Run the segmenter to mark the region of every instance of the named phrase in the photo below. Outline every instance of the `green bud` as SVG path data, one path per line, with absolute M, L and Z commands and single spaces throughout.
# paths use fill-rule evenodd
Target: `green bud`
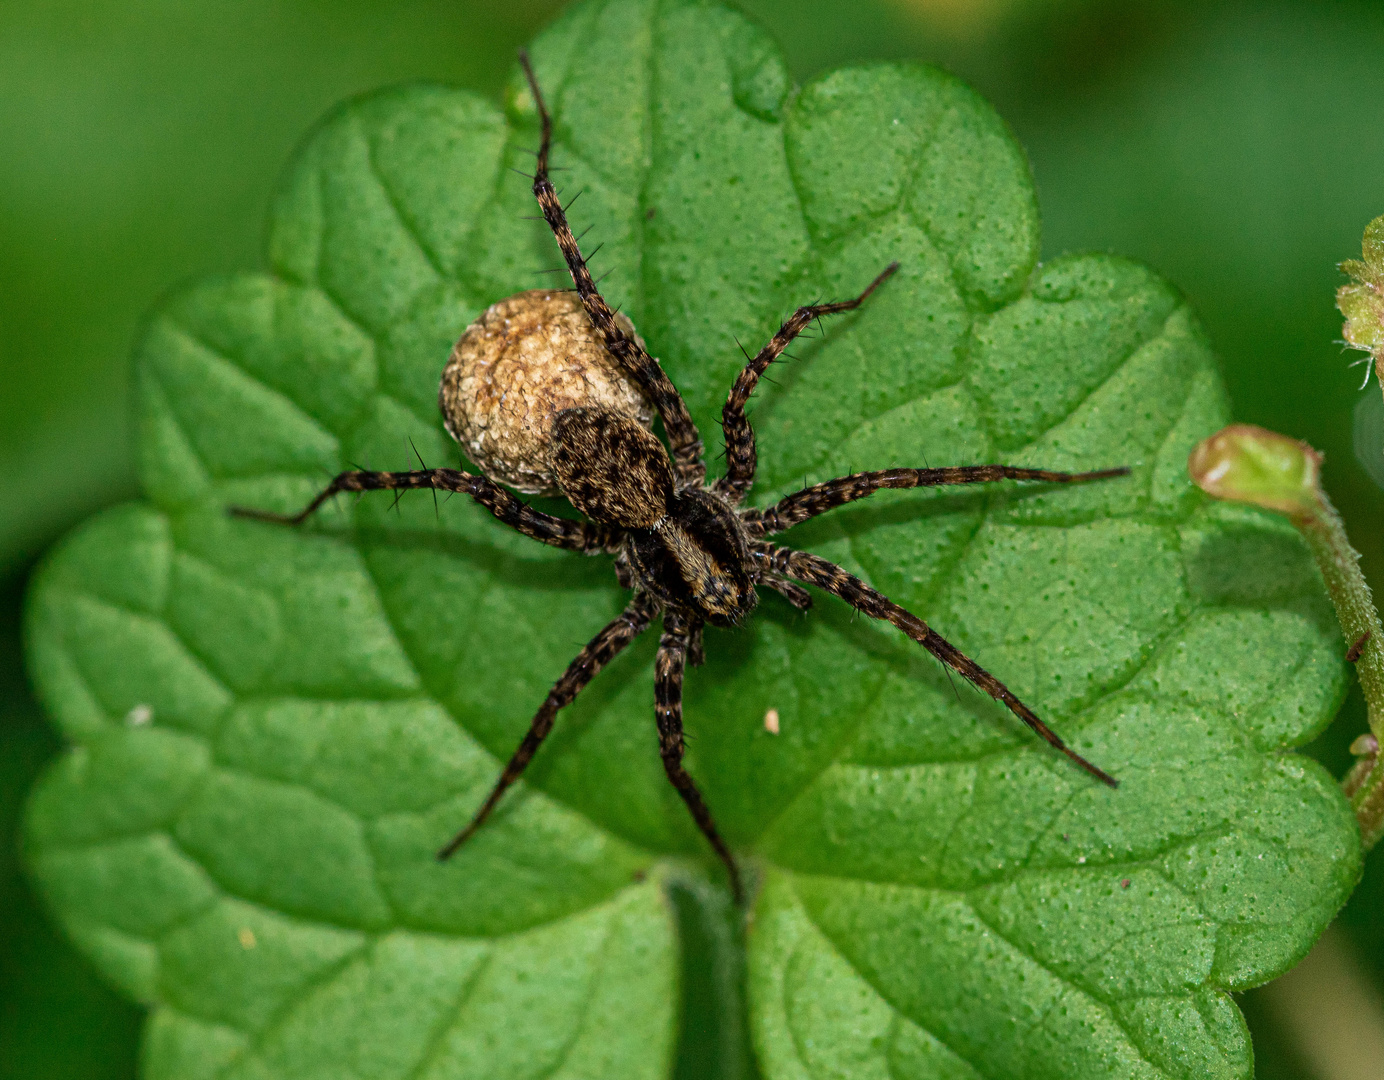
M 1188 469 L 1192 481 L 1215 498 L 1251 504 L 1296 518 L 1315 516 L 1321 509 L 1318 484 L 1321 455 L 1305 443 L 1253 425 L 1233 424 L 1199 443 L 1189 456 Z
M 1365 231 L 1362 243 L 1362 253 L 1365 264 L 1374 272 L 1373 281 L 1381 281 L 1381 271 L 1384 271 L 1384 215 L 1371 220 Z
M 1354 347 L 1374 352 L 1384 344 L 1384 297 L 1374 285 L 1347 285 L 1338 289 L 1336 298 L 1337 306 L 1346 319 L 1343 329 L 1343 336 L 1347 343 Z
M 1340 268 L 1353 282 L 1337 290 L 1337 305 L 1346 319 L 1342 334 L 1349 345 L 1372 352 L 1378 361 L 1380 352 L 1384 347 L 1384 215 L 1370 222 L 1364 234 L 1362 245 L 1362 259 L 1342 261 Z

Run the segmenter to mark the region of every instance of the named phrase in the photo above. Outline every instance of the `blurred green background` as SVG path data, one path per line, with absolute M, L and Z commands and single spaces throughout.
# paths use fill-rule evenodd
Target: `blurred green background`
M 18 638 L 23 582 L 37 554 L 83 516 L 133 495 L 128 353 L 141 316 L 168 288 L 194 275 L 259 266 L 263 213 L 283 162 L 310 124 L 338 99 L 390 83 L 432 78 L 496 95 L 517 49 L 560 5 L 549 0 L 0 0 L 0 610 L 0 1079 L 133 1077 L 141 1012 L 106 990 L 45 922 L 20 874 L 13 836 L 25 789 L 58 747 L 25 689 Z M 1145 0 L 746 0 L 740 5 L 777 35 L 798 80 L 847 61 L 907 57 L 943 63 L 992 99 L 1031 154 L 1045 221 L 1045 253 L 1104 248 L 1146 260 L 1182 287 L 1200 312 L 1222 358 L 1237 417 L 1305 438 L 1327 454 L 1325 478 L 1376 585 L 1384 580 L 1384 402 L 1339 344 L 1336 261 L 1357 255 L 1363 226 L 1384 209 L 1384 4 L 1325 0 L 1243 3 Z M 1377 854 L 1340 922 L 1348 960 L 1364 973 L 1366 1006 L 1384 984 L 1384 859 Z M 1340 1078 L 1315 1065 L 1270 990 L 1245 996 L 1264 1078 Z M 1350 739 L 1365 727 L 1357 694 L 1313 751 L 1340 774 Z M 679 1075 L 702 1075 L 689 1059 Z

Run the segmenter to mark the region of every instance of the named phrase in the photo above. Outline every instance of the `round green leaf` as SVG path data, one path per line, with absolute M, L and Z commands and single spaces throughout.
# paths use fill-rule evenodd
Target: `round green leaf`
M 867 305 L 801 341 L 754 401 L 762 458 L 755 503 L 850 469 L 1002 461 L 1075 470 L 1129 464 L 1130 478 L 1054 492 L 1018 487 L 883 494 L 797 529 L 787 540 L 837 560 L 925 617 L 1005 681 L 1122 786 L 1098 786 L 903 638 L 824 598 L 806 619 L 770 595 L 747 630 L 708 633 L 706 666 L 688 674 L 689 763 L 724 831 L 762 882 L 749 934 L 749 1023 L 764 1076 L 1248 1077 L 1249 1043 L 1228 992 L 1268 980 L 1301 957 L 1355 883 L 1360 853 L 1350 810 L 1322 769 L 1285 751 L 1322 729 L 1345 691 L 1340 643 L 1316 573 L 1294 532 L 1264 514 L 1206 503 L 1185 478 L 1186 452 L 1228 418 L 1213 357 L 1185 302 L 1147 269 L 1104 255 L 1037 264 L 1038 215 L 1024 157 L 988 105 L 949 75 L 905 64 L 841 70 L 792 93 L 773 44 L 734 12 L 693 2 L 579 3 L 533 45 L 534 65 L 557 118 L 555 155 L 610 298 L 632 316 L 708 433 L 741 360 L 800 302 L 853 294 L 895 258 L 902 269 Z M 299 152 L 272 212 L 269 272 L 196 285 L 157 310 L 137 351 L 143 503 L 101 515 L 60 546 L 38 578 L 30 606 L 30 661 L 42 696 L 74 747 L 38 788 L 27 817 L 28 865 L 62 923 L 111 980 L 152 1006 L 144 1064 L 149 1078 L 661 1076 L 669 1070 L 679 990 L 671 883 L 701 874 L 714 862 L 660 768 L 651 714 L 651 639 L 628 649 L 571 708 L 501 813 L 445 866 L 432 853 L 473 811 L 565 662 L 624 602 L 608 563 L 541 548 L 462 499 L 340 502 L 300 532 L 226 518 L 226 504 L 295 509 L 349 463 L 389 469 L 456 458 L 435 411 L 436 382 L 451 343 L 488 303 L 541 283 L 559 258 L 520 176 L 537 136 L 532 100 L 516 75 L 505 112 L 458 90 L 413 86 L 346 103 Z

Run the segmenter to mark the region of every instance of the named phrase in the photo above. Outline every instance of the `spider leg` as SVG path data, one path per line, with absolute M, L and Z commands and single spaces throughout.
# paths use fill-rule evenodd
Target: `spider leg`
M 689 630 L 689 635 L 687 655 L 687 662 L 693 667 L 701 667 L 705 662 L 704 637 L 704 623 L 698 622 Z
M 813 605 L 811 594 L 805 589 L 796 583 L 772 572 L 762 572 L 756 583 L 767 587 L 783 596 L 791 605 L 801 611 L 810 610 Z
M 736 904 L 743 902 L 742 885 L 737 864 L 718 832 L 711 815 L 694 782 L 681 763 L 684 751 L 682 717 L 682 681 L 691 632 L 686 622 L 672 612 L 666 612 L 656 663 L 655 702 L 660 751 L 666 773 L 691 813 L 698 826 L 726 867 Z
M 852 474 L 807 487 L 782 499 L 776 505 L 761 511 L 743 511 L 740 517 L 753 537 L 772 535 L 835 508 L 867 497 L 880 490 L 979 483 L 1007 479 L 1066 483 L 1083 482 L 1127 475 L 1131 472 L 1128 466 L 1080 473 L 1073 473 L 1000 465 L 979 465 L 916 469 L 895 469 Z
M 497 780 L 488 797 L 467 825 L 437 853 L 438 861 L 446 860 L 480 828 L 509 787 L 520 777 L 554 724 L 558 711 L 573 701 L 581 691 L 607 664 L 648 627 L 655 610 L 653 602 L 644 594 L 639 594 L 619 617 L 606 626 L 577 655 L 550 691 L 531 723 L 530 727 Z
M 752 485 L 757 465 L 757 456 L 754 433 L 744 412 L 745 406 L 766 369 L 810 323 L 822 315 L 838 313 L 855 309 L 898 269 L 899 263 L 893 262 L 860 295 L 851 300 L 799 307 L 774 336 L 747 364 L 735 380 L 722 413 L 722 424 L 725 440 L 727 473 L 715 482 L 714 489 L 736 505 Z
M 1043 739 L 1093 776 L 1111 787 L 1118 787 L 1118 781 L 1074 751 L 1002 683 L 929 627 L 925 622 L 833 563 L 812 554 L 770 544 L 760 544 L 754 550 L 754 555 L 774 571 L 823 589 L 841 598 L 857 610 L 873 618 L 888 621 L 921 645 L 940 661 L 1004 705 Z
M 701 486 L 705 476 L 702 440 L 683 400 L 657 362 L 633 339 L 625 335 L 616 322 L 613 312 L 597 288 L 566 219 L 565 210 L 548 176 L 552 129 L 552 122 L 527 54 L 521 50 L 519 59 L 533 95 L 540 120 L 542 133 L 532 190 L 562 252 L 577 290 L 593 326 L 602 335 L 606 348 L 639 384 L 659 413 L 672 450 L 673 460 L 681 486 Z
M 487 509 L 499 520 L 527 536 L 556 547 L 591 553 L 618 549 L 622 534 L 594 523 L 573 521 L 537 511 L 485 477 L 453 469 L 439 468 L 399 472 L 356 470 L 341 473 L 299 513 L 287 515 L 242 507 L 227 507 L 231 516 L 295 526 L 301 524 L 327 501 L 338 493 L 392 490 L 402 493 L 413 489 L 428 489 L 467 494 Z

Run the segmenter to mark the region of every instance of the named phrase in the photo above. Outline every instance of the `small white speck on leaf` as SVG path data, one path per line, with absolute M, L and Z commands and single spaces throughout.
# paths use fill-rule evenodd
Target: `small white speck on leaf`
M 144 726 L 150 723 L 153 717 L 153 708 L 147 704 L 139 704 L 130 709 L 125 718 L 126 724 L 132 727 Z
M 777 709 L 771 708 L 766 712 L 764 719 L 764 729 L 771 734 L 776 735 L 780 733 L 780 717 Z

